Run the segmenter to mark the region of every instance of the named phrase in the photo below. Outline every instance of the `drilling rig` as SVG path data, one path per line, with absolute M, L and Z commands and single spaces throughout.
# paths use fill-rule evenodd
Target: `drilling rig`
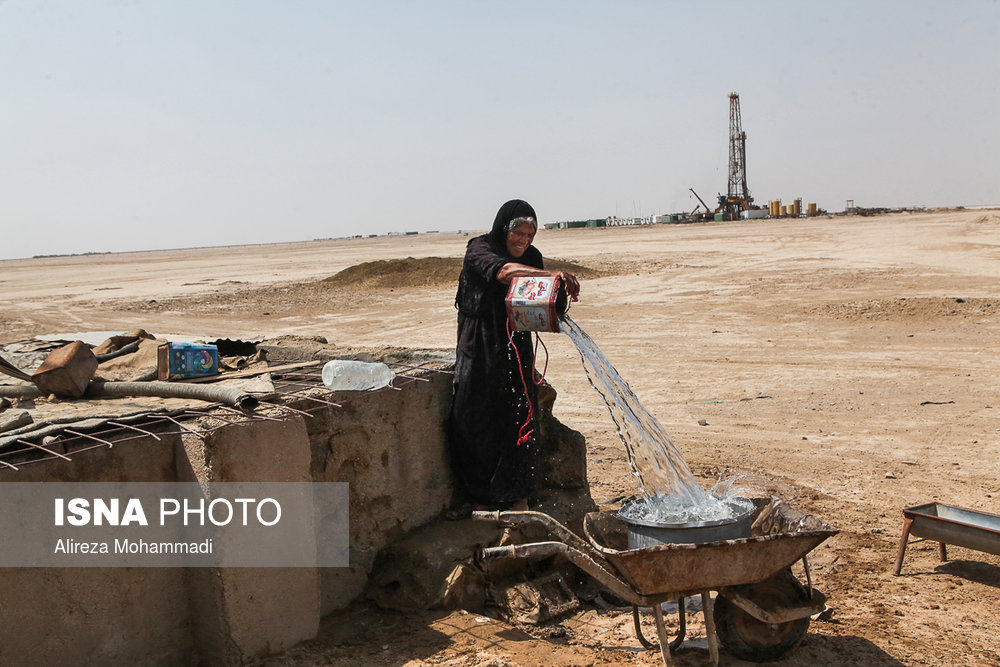
M 729 166 L 728 189 L 727 194 L 718 196 L 719 205 L 716 211 L 725 214 L 726 219 L 730 220 L 737 219 L 742 211 L 751 209 L 753 203 L 753 199 L 747 186 L 746 171 L 746 133 L 742 130 L 739 97 L 736 92 L 729 94 L 730 106 L 729 156 Z

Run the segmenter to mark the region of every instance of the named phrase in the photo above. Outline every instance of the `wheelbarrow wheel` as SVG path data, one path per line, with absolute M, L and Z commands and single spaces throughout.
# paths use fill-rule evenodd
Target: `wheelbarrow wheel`
M 775 660 L 797 644 L 806 634 L 810 621 L 808 617 L 778 624 L 765 623 L 752 616 L 722 595 L 718 595 L 714 605 L 714 619 L 719 640 L 729 653 L 738 658 L 754 662 L 766 662 Z M 788 570 L 770 579 L 748 587 L 742 594 L 760 607 L 773 610 L 798 606 L 808 599 L 807 592 Z

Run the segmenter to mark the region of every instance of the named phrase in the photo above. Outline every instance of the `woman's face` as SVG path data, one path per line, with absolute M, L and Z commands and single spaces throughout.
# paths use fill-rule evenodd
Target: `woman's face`
M 506 242 L 506 248 L 508 253 L 511 257 L 518 258 L 522 256 L 527 249 L 532 243 L 537 229 L 529 223 L 521 223 L 508 232 Z

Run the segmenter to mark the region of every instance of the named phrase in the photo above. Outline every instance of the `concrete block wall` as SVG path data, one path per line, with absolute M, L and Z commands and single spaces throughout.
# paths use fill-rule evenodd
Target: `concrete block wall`
M 453 486 L 447 443 L 447 421 L 451 403 L 451 374 L 428 373 L 423 381 L 416 381 L 403 385 L 400 390 L 386 390 L 367 396 L 349 392 L 334 393 L 331 400 L 344 405 L 312 412 L 314 418 L 306 420 L 312 452 L 312 476 L 314 481 L 349 482 L 350 502 L 350 567 L 321 570 L 322 611 L 324 615 L 349 604 L 363 592 L 379 551 L 437 516 L 452 500 Z
M 191 664 L 195 651 L 192 629 L 195 623 L 188 602 L 188 572 L 180 568 L 1 568 L 0 573 L 0 665 L 97 665 L 120 664 L 177 665 Z M 179 436 L 164 434 L 161 441 L 145 438 L 123 442 L 112 448 L 99 448 L 73 456 L 73 461 L 57 460 L 0 471 L 0 482 L 100 482 L 123 481 L 141 482 L 171 480 L 175 474 L 175 453 L 181 446 Z
M 351 567 L 340 568 L 0 568 L 0 664 L 148 665 L 239 664 L 255 656 L 282 651 L 317 634 L 320 617 L 355 600 L 366 587 L 376 555 L 382 548 L 438 515 L 451 500 L 452 486 L 445 428 L 451 399 L 451 375 L 431 372 L 424 381 L 409 382 L 399 390 L 334 395 L 344 406 L 315 411 L 313 419 L 298 416 L 221 428 L 203 438 L 188 434 L 136 439 L 74 455 L 72 461 L 56 460 L 22 467 L 19 471 L 0 469 L 0 483 L 44 481 L 344 481 L 350 484 Z
M 194 624 L 194 638 L 200 659 L 207 664 L 237 665 L 254 656 L 284 651 L 298 643 L 315 637 L 319 627 L 320 613 L 319 573 L 316 568 L 272 568 L 193 568 L 189 570 L 192 585 L 189 594 L 195 618 L 207 621 Z M 218 482 L 310 482 L 310 447 L 303 418 L 296 416 L 278 421 L 254 422 L 213 431 L 205 438 L 187 434 L 183 437 L 184 451 L 178 458 L 181 481 Z

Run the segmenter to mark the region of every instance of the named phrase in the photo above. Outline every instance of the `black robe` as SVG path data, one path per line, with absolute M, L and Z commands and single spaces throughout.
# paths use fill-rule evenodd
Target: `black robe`
M 450 444 L 453 468 L 471 502 L 479 504 L 509 503 L 526 497 L 537 489 L 537 447 L 533 435 L 518 444 L 519 432 L 529 415 L 529 400 L 537 414 L 537 395 L 534 380 L 534 360 L 530 332 L 513 332 L 513 339 L 519 355 L 524 382 L 518 368 L 518 359 L 508 339 L 505 299 L 508 287 L 496 280 L 497 273 L 505 264 L 513 262 L 543 269 L 542 254 L 531 245 L 520 258 L 513 258 L 506 251 L 506 225 L 512 218 L 536 215 L 526 202 L 513 200 L 500 208 L 491 233 L 469 240 L 459 283 L 455 306 L 459 309 L 453 405 L 450 424 Z

